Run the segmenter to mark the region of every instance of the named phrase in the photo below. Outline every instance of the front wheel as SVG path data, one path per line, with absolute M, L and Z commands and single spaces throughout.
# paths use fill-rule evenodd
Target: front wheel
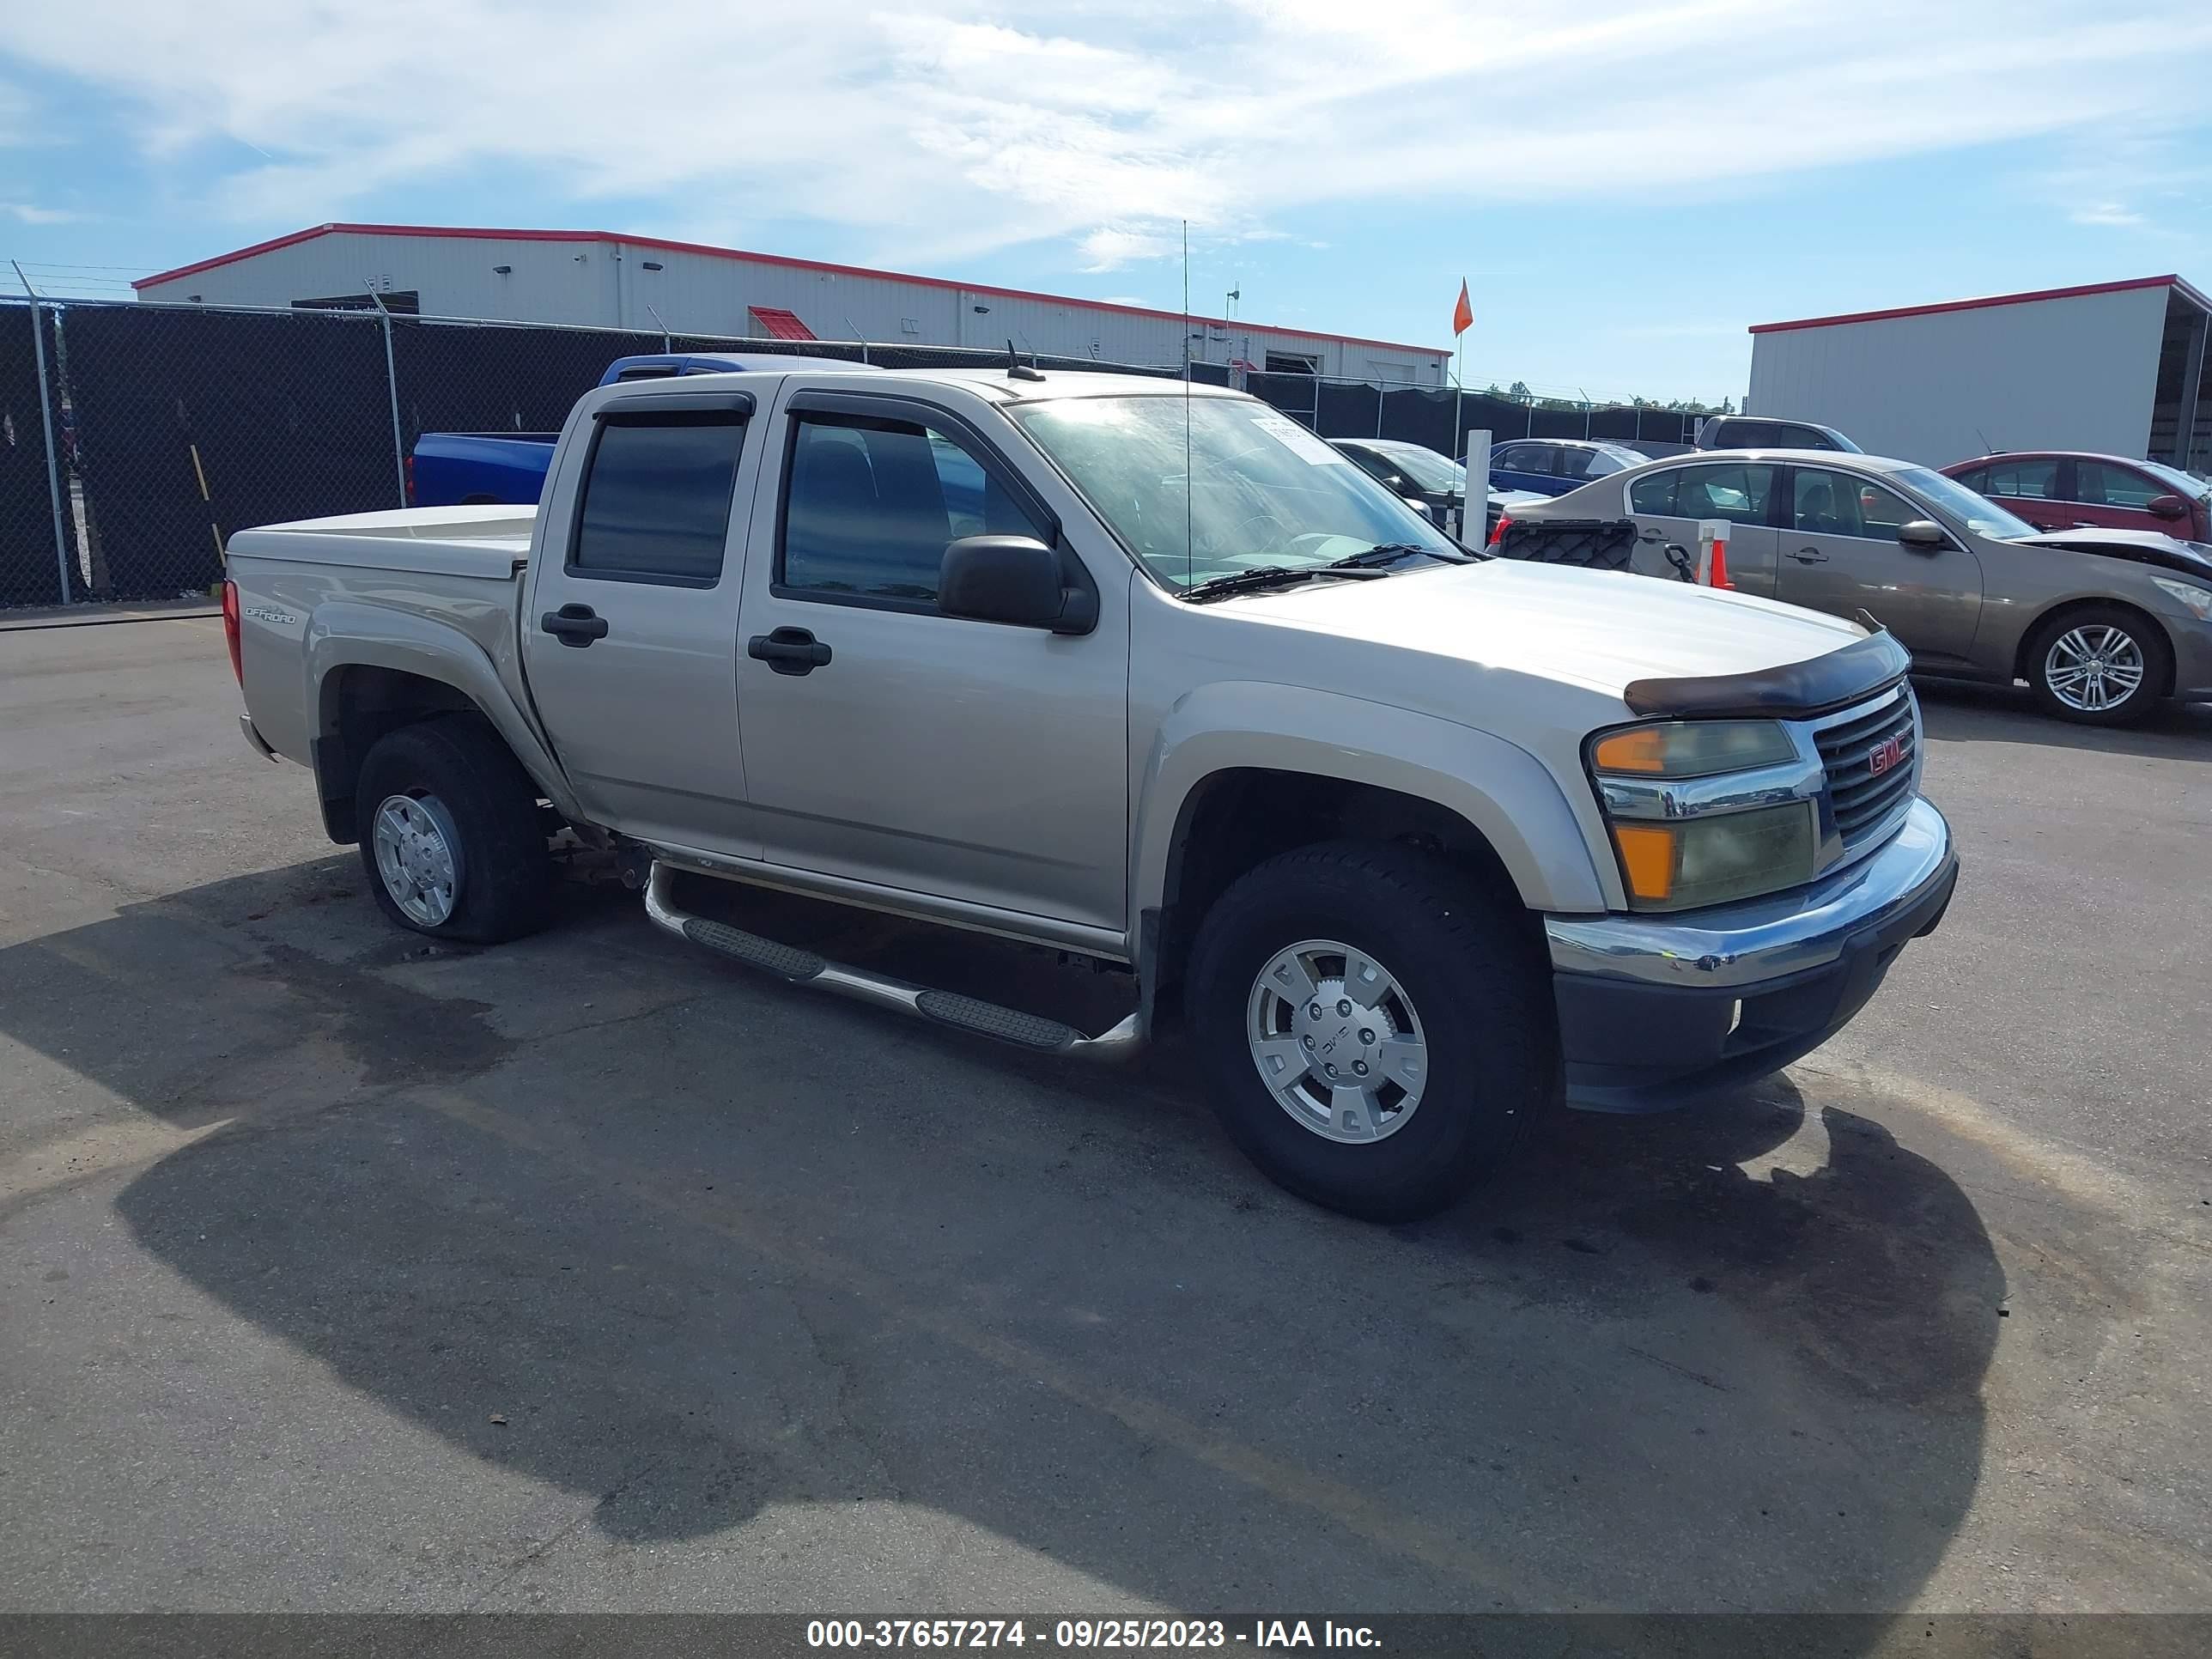
M 451 715 L 394 730 L 377 741 L 364 758 L 356 786 L 359 851 L 379 907 L 398 925 L 434 937 L 487 945 L 519 936 L 541 926 L 549 907 L 553 870 L 532 781 L 497 736 L 475 718 Z
M 2123 606 L 2100 605 L 2071 611 L 2046 623 L 2030 647 L 2028 679 L 2038 702 L 2051 714 L 2077 723 L 2113 726 L 2132 724 L 2148 716 L 2166 685 L 2172 665 L 2168 647 L 2154 624 Z
M 1224 1127 L 1264 1173 L 1301 1197 L 1363 1218 L 1403 1221 L 1451 1204 L 1504 1161 L 1549 1093 L 1557 1071 L 1556 1030 L 1547 977 L 1520 920 L 1449 865 L 1406 846 L 1336 842 L 1285 854 L 1248 872 L 1218 900 L 1200 927 L 1187 981 L 1189 1018 Z

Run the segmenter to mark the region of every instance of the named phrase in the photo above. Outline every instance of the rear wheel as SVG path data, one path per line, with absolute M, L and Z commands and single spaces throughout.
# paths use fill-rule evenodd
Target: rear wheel
M 1221 896 L 1201 925 L 1188 978 L 1190 1020 L 1224 1127 L 1261 1169 L 1284 1187 L 1317 1203 L 1365 1218 L 1397 1221 L 1430 1213 L 1452 1202 L 1504 1161 L 1547 1095 L 1556 1070 L 1556 1035 L 1547 981 L 1518 918 L 1449 865 L 1404 846 L 1336 843 L 1287 853 L 1250 871 Z
M 2052 714 L 2080 724 L 2129 725 L 2147 717 L 2164 691 L 2171 670 L 2170 651 L 2156 626 L 2123 605 L 2100 605 L 2072 611 L 2052 619 L 2038 633 L 2028 653 L 2028 678 L 2038 701 Z
M 378 904 L 399 926 L 437 938 L 488 944 L 519 936 L 542 926 L 550 904 L 553 868 L 532 781 L 497 736 L 474 716 L 447 716 L 395 730 L 377 741 L 364 759 L 356 787 L 359 850 Z

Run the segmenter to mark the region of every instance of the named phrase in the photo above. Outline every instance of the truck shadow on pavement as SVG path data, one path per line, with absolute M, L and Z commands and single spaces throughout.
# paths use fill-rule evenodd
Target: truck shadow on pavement
M 1353 1610 L 1893 1608 L 1920 1588 L 1962 1522 L 1982 1466 L 1982 1397 L 2005 1285 L 1974 1205 L 1942 1168 L 1899 1145 L 1858 1097 L 1806 1100 L 1786 1078 L 1667 1119 L 1561 1121 L 1491 1189 L 1436 1220 L 1390 1230 L 1342 1220 L 1282 1195 L 1235 1156 L 1165 1053 L 1125 1074 L 1053 1066 L 739 975 L 653 933 L 623 896 L 577 892 L 552 933 L 487 953 L 429 951 L 377 919 L 349 860 L 334 858 L 197 889 L 0 954 L 0 1021 L 10 1036 L 168 1123 L 207 1133 L 129 1178 L 114 1205 L 140 1247 L 207 1297 L 174 1310 L 187 1322 L 239 1316 L 315 1362 L 305 1386 L 349 1389 L 397 1468 L 324 1468 L 319 1487 L 363 1552 L 450 1530 L 489 1606 L 652 1600 L 651 1577 L 598 1579 L 609 1548 L 684 1546 L 718 1562 L 724 1604 L 817 1606 L 833 1581 L 945 1612 L 979 1583 L 983 1603 L 1146 1600 L 1190 1610 L 1270 1607 Z M 291 1407 L 274 1383 L 200 1371 L 196 1388 L 234 1390 L 237 1420 L 280 1421 Z M 500 1525 L 550 1486 L 574 1508 L 549 1541 Z M 927 1547 L 890 1540 L 856 1504 L 928 1512 Z M 416 1483 L 422 1430 L 474 1460 Z M 210 1472 L 201 1530 L 220 1540 L 223 1485 Z

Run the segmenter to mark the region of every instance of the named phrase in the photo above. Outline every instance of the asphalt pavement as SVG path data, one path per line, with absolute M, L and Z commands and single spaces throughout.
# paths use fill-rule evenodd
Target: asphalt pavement
M 1319 1212 L 1267 1184 L 1218 1132 L 1172 1049 L 1123 1074 L 1048 1063 L 750 978 L 650 928 L 631 893 L 575 880 L 548 933 L 483 952 L 434 946 L 380 920 L 353 854 L 322 839 L 307 775 L 246 749 L 218 623 L 198 618 L 0 634 L 0 1610 L 769 1610 L 801 1613 L 1620 1610 L 2202 1611 L 2212 1607 L 2212 1157 L 2208 1157 L 2212 709 L 2172 711 L 2144 732 L 2084 734 L 2039 719 L 2021 696 L 1927 690 L 1928 787 L 1957 828 L 1966 873 L 1943 929 L 1913 946 L 1852 1029 L 1770 1083 L 1661 1119 L 1567 1118 L 1495 1187 L 1434 1222 L 1382 1229 Z M 941 963 L 1007 998 L 1084 1004 L 1115 988 L 1047 957 L 785 906 L 753 911 L 886 964 Z

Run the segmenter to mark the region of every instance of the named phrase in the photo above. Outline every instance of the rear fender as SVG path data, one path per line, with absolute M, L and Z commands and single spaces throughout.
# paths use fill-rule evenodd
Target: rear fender
M 307 707 L 315 711 L 318 747 L 338 738 L 338 670 L 356 665 L 395 670 L 450 686 L 487 719 L 554 807 L 572 822 L 585 821 L 574 793 L 550 746 L 501 676 L 498 665 L 478 641 L 459 628 L 415 613 L 343 601 L 318 605 L 310 620 L 306 640 Z

